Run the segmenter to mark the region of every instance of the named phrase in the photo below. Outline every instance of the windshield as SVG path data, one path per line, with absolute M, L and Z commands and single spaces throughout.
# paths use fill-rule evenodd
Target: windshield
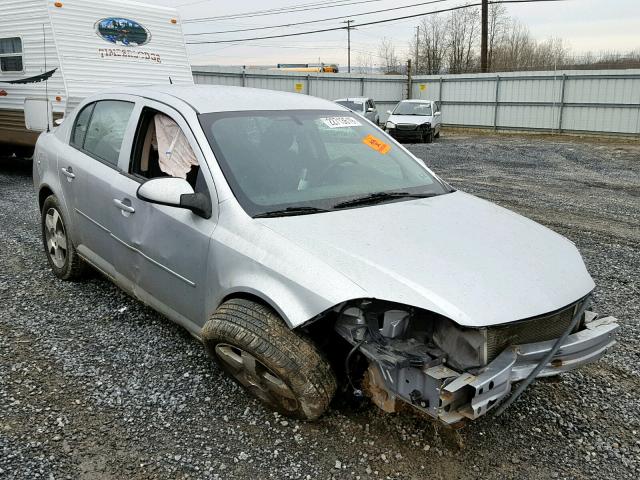
M 409 115 L 430 116 L 432 115 L 432 111 L 430 103 L 404 102 L 400 102 L 396 107 L 392 114 L 395 115 Z
M 329 210 L 346 201 L 379 192 L 406 192 L 410 194 L 439 195 L 450 191 L 422 165 L 400 147 L 382 131 L 364 121 L 354 113 L 341 111 L 300 110 L 296 111 L 261 111 L 213 113 L 200 115 L 200 121 L 223 172 L 237 199 L 248 214 L 252 216 L 283 209 L 304 207 L 308 214 L 313 209 Z M 399 201 L 390 197 L 387 201 Z
M 364 110 L 364 103 L 355 102 L 353 101 L 344 100 L 340 100 L 335 102 L 351 110 L 361 112 Z

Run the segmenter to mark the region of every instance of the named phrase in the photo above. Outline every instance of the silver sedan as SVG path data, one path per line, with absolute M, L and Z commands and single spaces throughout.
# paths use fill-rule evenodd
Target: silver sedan
M 338 377 L 358 396 L 366 394 L 385 411 L 395 411 L 405 403 L 450 425 L 481 416 L 508 398 L 515 381 L 525 386 L 537 377 L 557 374 L 597 360 L 615 343 L 616 319 L 597 315 L 589 310 L 589 295 L 595 286 L 574 244 L 545 227 L 505 209 L 452 188 L 391 137 L 346 108 L 318 98 L 247 88 L 167 86 L 123 89 L 90 96 L 53 131 L 40 135 L 34 158 L 34 182 L 42 215 L 43 243 L 52 270 L 60 279 L 78 279 L 90 265 L 129 293 L 188 330 L 204 344 L 213 359 L 242 386 L 272 408 L 298 418 L 315 419 L 326 410 L 336 390 Z

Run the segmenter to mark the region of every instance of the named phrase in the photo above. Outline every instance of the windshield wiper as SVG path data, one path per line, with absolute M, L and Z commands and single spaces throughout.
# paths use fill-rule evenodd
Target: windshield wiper
M 265 212 L 254 215 L 253 218 L 264 218 L 275 217 L 288 216 L 303 215 L 317 213 L 321 213 L 330 211 L 331 210 L 314 207 L 309 207 L 301 206 L 299 207 L 289 207 L 282 209 L 270 211 Z
M 421 193 L 399 192 L 377 192 L 365 196 L 341 202 L 335 205 L 334 208 L 345 208 L 359 205 L 363 205 L 379 203 L 394 199 L 403 198 L 427 198 L 437 196 L 437 193 Z

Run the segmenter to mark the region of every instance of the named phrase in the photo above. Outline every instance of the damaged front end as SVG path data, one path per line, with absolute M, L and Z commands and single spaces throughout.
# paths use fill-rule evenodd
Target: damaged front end
M 371 300 L 352 302 L 339 306 L 335 328 L 338 334 L 353 346 L 351 354 L 357 351 L 368 360 L 368 368 L 364 374 L 363 385 L 373 402 L 387 412 L 396 412 L 404 403 L 449 425 L 458 425 L 465 420 L 479 418 L 509 396 L 513 384 L 527 378 L 535 371 L 535 377 L 556 375 L 597 360 L 615 344 L 615 335 L 619 327 L 614 317 L 598 318 L 597 314 L 586 310 L 588 298 L 584 298 L 558 311 L 535 318 L 485 328 L 470 328 L 462 327 L 437 314 L 401 305 Z M 349 375 L 349 357 L 347 357 L 347 375 Z

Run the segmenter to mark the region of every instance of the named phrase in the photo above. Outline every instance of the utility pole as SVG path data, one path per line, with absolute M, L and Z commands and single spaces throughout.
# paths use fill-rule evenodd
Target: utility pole
M 416 76 L 419 72 L 418 73 L 419 58 L 419 39 L 420 39 L 419 35 L 420 29 L 420 25 L 416 26 L 416 36 L 415 57 L 415 70 Z
M 487 47 L 488 39 L 488 0 L 482 0 L 481 9 L 481 72 L 485 74 L 488 70 L 488 51 Z
M 351 27 L 351 25 L 354 21 L 350 19 L 343 22 L 341 23 L 346 23 L 347 25 L 346 30 L 347 28 L 348 38 L 348 73 L 351 73 L 351 59 L 350 36 L 350 32 L 353 27 Z
M 412 62 L 410 58 L 409 58 L 407 62 L 407 94 L 406 98 L 411 100 L 412 96 Z

